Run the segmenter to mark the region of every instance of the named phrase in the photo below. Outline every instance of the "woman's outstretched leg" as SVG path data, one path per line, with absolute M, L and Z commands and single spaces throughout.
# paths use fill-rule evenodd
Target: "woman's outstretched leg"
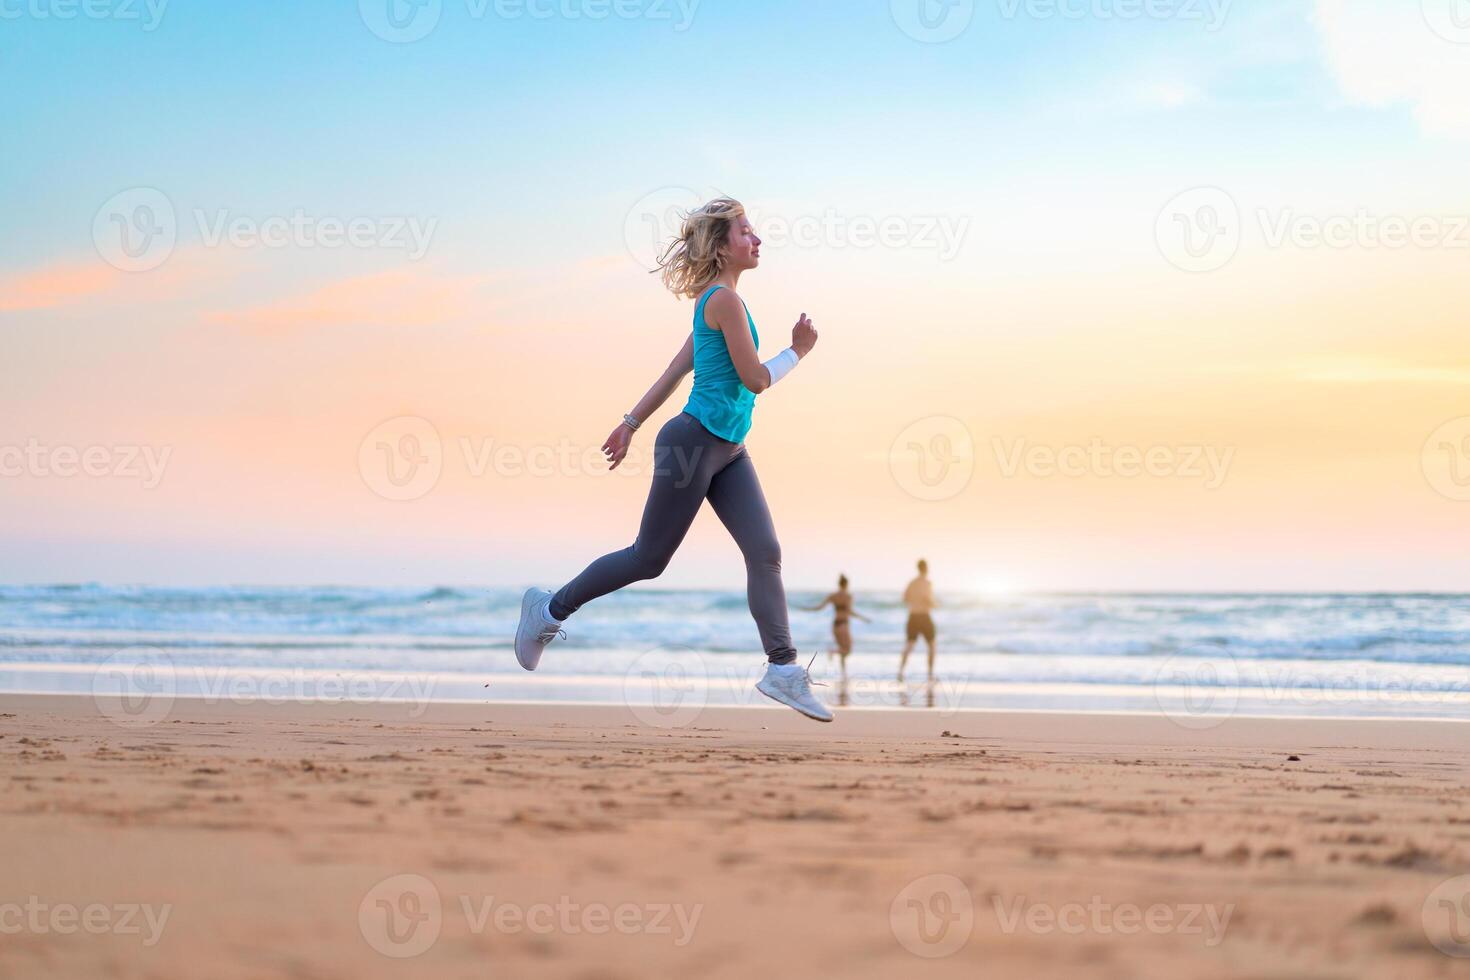
M 733 461 L 712 478 L 707 495 L 711 505 L 740 548 L 746 564 L 748 603 L 769 662 L 780 665 L 795 663 L 796 651 L 791 641 L 787 603 L 781 573 L 781 551 L 770 512 L 751 459 L 743 450 Z
M 524 593 L 515 646 L 518 660 L 526 670 L 534 670 L 546 645 L 559 634 L 561 622 L 587 602 L 637 581 L 655 578 L 661 574 L 687 533 L 705 497 L 712 473 L 728 459 L 731 445 L 713 437 L 692 417 L 682 413 L 664 425 L 655 440 L 654 473 L 637 538 L 633 546 L 597 559 L 555 594 L 534 588 Z
M 665 424 L 656 438 L 654 475 L 636 540 L 630 547 L 599 557 L 550 599 L 549 612 L 558 622 L 565 619 L 589 601 L 618 590 L 634 582 L 656 578 L 664 571 L 692 524 L 706 496 L 714 466 L 722 462 L 716 441 L 689 415 L 679 415 Z

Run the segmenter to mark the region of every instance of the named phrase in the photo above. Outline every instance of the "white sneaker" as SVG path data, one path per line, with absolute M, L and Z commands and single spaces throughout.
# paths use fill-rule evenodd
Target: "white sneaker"
M 769 664 L 765 675 L 755 686 L 759 692 L 815 720 L 822 722 L 832 722 L 833 713 L 813 695 L 811 690 L 808 669 L 794 663 L 787 665 Z
M 559 622 L 552 618 L 548 608 L 552 593 L 547 590 L 532 587 L 523 594 L 520 618 L 515 639 L 515 650 L 518 661 L 525 670 L 534 671 L 537 667 L 546 646 L 558 638 L 566 639 L 566 634 Z

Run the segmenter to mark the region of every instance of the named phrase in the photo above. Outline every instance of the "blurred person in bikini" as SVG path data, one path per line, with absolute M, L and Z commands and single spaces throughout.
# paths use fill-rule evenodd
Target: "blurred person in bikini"
M 838 581 L 838 590 L 825 597 L 819 605 L 804 608 L 808 611 L 818 611 L 830 604 L 834 610 L 832 633 L 841 665 L 842 679 L 846 681 L 846 660 L 852 649 L 852 642 L 849 621 L 850 616 L 868 622 L 872 622 L 853 608 L 853 596 L 848 590 L 849 581 L 845 574 L 841 574 Z

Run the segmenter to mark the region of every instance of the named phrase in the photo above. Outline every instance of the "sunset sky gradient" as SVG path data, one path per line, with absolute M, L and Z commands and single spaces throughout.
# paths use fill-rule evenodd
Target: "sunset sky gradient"
M 818 348 L 787 381 L 759 397 L 749 446 L 775 515 L 790 586 L 823 587 L 845 570 L 859 589 L 900 587 L 922 554 L 942 589 L 1465 590 L 1470 579 L 1469 503 L 1435 489 L 1430 434 L 1470 412 L 1470 45 L 1436 31 L 1435 3 L 1238 0 L 1216 30 L 1187 17 L 1122 19 L 1105 0 L 1071 4 L 1076 18 L 981 0 L 966 31 L 941 45 L 906 35 L 888 1 L 703 0 L 685 31 L 666 18 L 479 17 L 465 0 L 444 0 L 438 26 L 415 43 L 390 43 L 369 30 L 357 4 L 188 4 L 175 0 L 152 31 L 130 20 L 17 16 L 0 20 L 0 84 L 7 122 L 0 185 L 7 233 L 0 242 L 0 447 L 168 447 L 163 479 L 23 472 L 0 475 L 0 582 L 559 585 L 597 555 L 632 542 L 648 476 L 600 475 L 579 465 L 543 476 L 475 462 L 548 448 L 593 451 L 682 345 L 692 311 L 646 273 L 645 211 L 720 192 L 745 200 L 768 239 L 760 269 L 740 284 L 771 357 L 804 311 L 822 331 Z M 1191 477 L 1005 472 L 1013 448 L 1087 446 L 1210 448 L 1231 458 L 1218 487 Z M 414 500 L 385 500 L 359 462 L 365 437 L 399 416 L 426 419 L 440 437 L 438 483 Z M 100 209 L 135 187 L 159 190 L 173 206 L 178 242 L 154 269 L 121 271 L 93 233 Z M 276 216 L 433 228 L 420 259 L 400 247 L 210 241 L 219 216 L 259 223 Z M 1190 273 L 1169 262 L 1167 207 L 1195 187 L 1222 190 L 1238 207 L 1239 250 L 1216 269 Z M 939 501 L 909 493 L 905 430 L 927 418 L 957 418 L 970 438 L 968 483 Z M 724 529 L 705 511 L 659 586 L 740 587 L 744 568 Z M 1273 235 L 1335 220 L 1420 222 L 1433 239 L 1395 247 L 1357 232 L 1342 246 Z M 933 228 L 963 229 L 951 252 L 933 246 Z M 860 227 L 888 223 L 895 240 L 867 243 Z M 634 445 L 683 405 L 687 383 Z

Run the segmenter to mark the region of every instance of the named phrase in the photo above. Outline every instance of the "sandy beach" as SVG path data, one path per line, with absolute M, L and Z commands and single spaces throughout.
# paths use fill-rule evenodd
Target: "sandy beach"
M 1470 873 L 1470 806 L 1464 750 L 1470 727 L 1446 722 L 1235 719 L 1192 732 L 1158 716 L 846 711 L 831 727 L 807 723 L 782 709 L 708 708 L 686 728 L 650 728 L 624 707 L 436 704 L 414 719 L 401 706 L 318 703 L 242 704 L 179 700 L 157 724 L 125 728 L 89 697 L 0 695 L 4 889 L 0 896 L 0 975 L 11 977 L 748 976 L 752 973 L 1025 977 L 1446 977 L 1463 974 L 1470 949 L 1470 910 L 1460 876 Z

